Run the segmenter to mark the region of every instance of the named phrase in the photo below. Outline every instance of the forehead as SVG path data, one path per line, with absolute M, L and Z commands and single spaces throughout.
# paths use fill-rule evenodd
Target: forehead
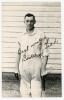
M 25 20 L 34 20 L 33 16 L 28 17 L 27 15 L 25 18 Z

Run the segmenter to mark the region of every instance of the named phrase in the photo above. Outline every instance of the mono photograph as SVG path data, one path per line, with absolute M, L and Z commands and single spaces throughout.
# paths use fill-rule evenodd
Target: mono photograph
M 3 51 L 2 60 L 3 64 L 2 69 L 2 97 L 44 97 L 60 97 L 62 96 L 62 92 L 61 77 L 62 74 L 61 69 L 62 71 L 61 64 L 61 2 L 2 2 L 2 53 Z

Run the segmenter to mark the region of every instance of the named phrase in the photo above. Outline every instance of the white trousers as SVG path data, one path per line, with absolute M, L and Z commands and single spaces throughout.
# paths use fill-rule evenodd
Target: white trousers
M 30 83 L 25 80 L 21 79 L 20 84 L 20 93 L 22 97 L 41 97 L 42 93 L 42 91 L 41 82 L 33 79 L 31 82 L 32 83 Z
M 20 86 L 20 92 L 22 97 L 29 97 L 31 95 L 33 97 L 41 97 L 42 89 L 41 75 L 41 70 L 42 62 L 40 58 L 38 57 L 36 58 L 30 59 L 24 62 L 23 63 L 23 67 L 22 68 L 23 68 L 21 72 L 20 71 L 21 75 Z M 21 66 L 20 69 L 21 70 Z

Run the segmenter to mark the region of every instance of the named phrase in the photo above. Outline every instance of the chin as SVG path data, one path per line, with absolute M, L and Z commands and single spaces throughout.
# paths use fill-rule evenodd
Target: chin
M 27 30 L 32 30 L 32 28 L 27 28 Z
M 29 30 L 33 30 L 34 28 L 35 27 L 30 27 Z

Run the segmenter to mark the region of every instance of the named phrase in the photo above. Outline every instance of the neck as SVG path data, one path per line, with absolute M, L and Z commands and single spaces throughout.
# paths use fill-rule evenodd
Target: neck
M 29 30 L 30 29 L 26 29 L 26 32 L 31 33 L 34 31 L 34 26 L 33 28 Z

